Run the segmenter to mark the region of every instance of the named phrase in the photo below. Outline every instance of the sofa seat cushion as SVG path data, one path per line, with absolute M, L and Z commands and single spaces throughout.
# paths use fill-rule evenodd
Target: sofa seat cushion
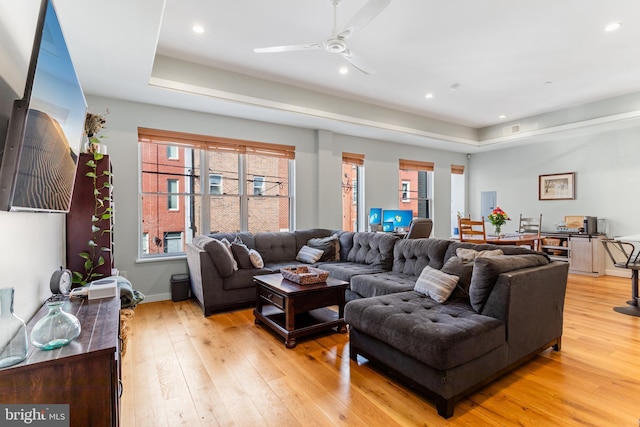
M 339 280 L 350 281 L 353 276 L 364 274 L 369 274 L 380 273 L 386 271 L 384 268 L 372 266 L 355 262 L 328 262 L 324 263 L 319 263 L 318 268 L 329 272 L 331 277 Z
M 400 293 L 350 301 L 345 308 L 345 320 L 352 328 L 371 336 L 436 369 L 443 370 L 454 368 L 486 354 L 506 344 L 504 323 L 494 318 L 478 314 L 469 305 L 461 303 L 449 303 L 441 304 L 414 291 Z
M 358 275 L 351 278 L 350 285 L 351 291 L 356 293 L 362 297 L 366 298 L 376 296 L 413 290 L 417 277 L 401 273 L 391 271 L 391 272 Z
M 273 271 L 274 272 L 280 272 L 281 268 L 288 267 L 315 266 L 314 264 L 310 264 L 297 261 L 293 260 L 294 261 L 282 262 L 274 262 L 266 263 L 264 267 L 269 269 Z

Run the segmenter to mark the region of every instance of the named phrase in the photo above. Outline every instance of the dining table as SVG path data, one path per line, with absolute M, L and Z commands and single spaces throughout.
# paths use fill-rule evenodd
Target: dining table
M 532 248 L 536 247 L 536 242 L 542 238 L 536 233 L 518 233 L 516 234 L 511 234 L 498 236 L 494 235 L 486 235 L 486 242 L 491 244 L 500 245 L 505 245 L 528 246 Z

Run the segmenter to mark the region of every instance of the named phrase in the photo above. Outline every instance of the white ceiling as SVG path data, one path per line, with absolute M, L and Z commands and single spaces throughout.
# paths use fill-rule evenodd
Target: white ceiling
M 86 93 L 307 127 L 314 127 L 412 143 L 411 138 L 429 140 L 423 144 L 446 149 L 452 141 L 438 141 L 416 132 L 399 132 L 387 126 L 369 126 L 298 113 L 234 100 L 177 91 L 149 85 L 156 53 L 222 70 L 248 75 L 263 82 L 285 83 L 326 95 L 331 95 L 456 124 L 474 130 L 629 93 L 640 92 L 640 1 L 628 0 L 394 0 L 378 17 L 348 40 L 349 47 L 377 69 L 377 74 L 365 75 L 352 67 L 346 76 L 337 71 L 347 63 L 341 56 L 320 50 L 267 54 L 253 53 L 255 47 L 323 42 L 332 32 L 332 0 L 121 0 L 99 1 L 55 0 L 70 50 Z M 343 27 L 368 0 L 343 0 L 338 8 L 338 28 Z M 617 32 L 604 32 L 604 26 L 615 20 L 623 23 Z M 191 28 L 196 23 L 206 28 L 204 34 L 195 34 Z M 228 90 L 221 81 L 217 90 Z M 427 92 L 433 93 L 433 99 L 424 98 Z M 451 91 L 452 84 L 460 84 L 457 90 Z

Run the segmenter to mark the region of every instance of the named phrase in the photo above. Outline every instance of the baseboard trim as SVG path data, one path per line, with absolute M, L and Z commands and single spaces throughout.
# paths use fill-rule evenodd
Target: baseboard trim
M 171 294 L 169 293 L 162 293 L 164 294 L 146 295 L 145 296 L 145 297 L 141 304 L 155 302 L 169 300 L 171 300 Z

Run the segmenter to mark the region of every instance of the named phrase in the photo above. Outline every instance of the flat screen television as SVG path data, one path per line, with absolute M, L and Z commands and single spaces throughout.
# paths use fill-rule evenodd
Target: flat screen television
M 384 210 L 382 219 L 383 225 L 391 222 L 393 223 L 394 231 L 400 228 L 408 228 L 413 218 L 413 210 Z
M 10 211 L 68 212 L 70 205 L 87 108 L 87 104 L 70 56 L 52 0 L 42 0 L 32 49 L 23 98 L 14 101 L 6 137 L 0 151 L 0 209 Z

